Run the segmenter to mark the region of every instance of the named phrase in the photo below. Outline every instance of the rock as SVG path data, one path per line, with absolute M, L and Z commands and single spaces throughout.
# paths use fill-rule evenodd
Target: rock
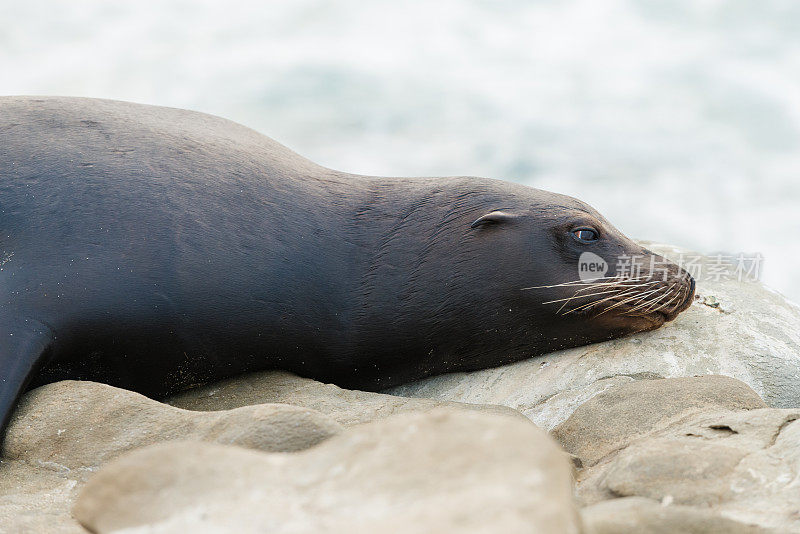
M 326 384 L 282 371 L 268 371 L 249 374 L 183 392 L 167 400 L 168 404 L 186 409 L 214 411 L 264 403 L 283 403 L 306 407 L 327 415 L 343 425 L 358 424 L 405 412 L 424 412 L 443 406 L 500 414 L 520 416 L 519 412 L 503 406 L 459 403 L 406 398 L 384 394 L 343 389 L 331 384 Z
M 605 472 L 605 487 L 614 495 L 636 495 L 656 499 L 671 498 L 675 503 L 709 506 L 721 503 L 728 486 L 728 477 L 747 453 L 741 449 L 717 443 L 698 440 L 687 440 L 662 438 L 648 440 L 632 445 L 617 456 Z
M 723 517 L 703 509 L 677 505 L 664 505 L 653 500 L 637 497 L 629 497 L 605 501 L 582 509 L 581 513 L 587 532 L 591 534 L 759 534 L 779 533 L 772 530 L 742 523 Z
M 703 375 L 726 375 L 745 382 L 772 407 L 790 407 L 800 405 L 800 308 L 756 282 L 721 281 L 700 277 L 697 282 L 698 301 L 675 320 L 654 331 L 593 345 L 571 349 L 501 367 L 468 373 L 458 373 L 434 377 L 392 389 L 388 393 L 409 397 L 417 397 L 473 403 L 500 404 L 518 409 L 542 427 L 549 430 L 566 420 L 578 405 L 605 389 L 634 379 L 676 377 Z M 663 245 L 646 244 L 651 250 L 677 261 L 691 253 Z M 707 257 L 699 264 L 708 265 L 713 261 Z
M 265 405 L 211 413 L 192 412 L 171 407 L 126 390 L 91 382 L 65 381 L 44 386 L 27 393 L 21 400 L 11 422 L 2 445 L 2 461 L 0 465 L 0 532 L 86 533 L 71 516 L 70 509 L 80 487 L 100 465 L 126 451 L 150 444 L 173 440 L 202 440 L 270 451 L 294 451 L 310 447 L 339 432 L 342 427 L 323 415 L 308 409 L 284 405 Z
M 70 509 L 77 494 L 79 482 L 68 473 L 56 471 L 47 467 L 35 467 L 20 461 L 1 460 L 0 465 L 0 532 L 6 533 L 25 534 L 51 533 L 56 534 L 86 534 L 86 530 L 71 517 Z
M 724 376 L 711 376 L 633 381 L 606 388 L 579 406 L 568 419 L 553 430 L 553 435 L 568 452 L 579 457 L 585 467 L 591 466 L 608 454 L 626 446 L 638 437 L 649 433 L 654 429 L 684 418 L 688 415 L 710 409 L 748 410 L 767 406 L 750 387 L 740 381 Z
M 2 454 L 4 458 L 42 465 L 46 464 L 69 470 L 90 470 L 125 451 L 168 440 L 194 440 L 230 444 L 270 451 L 297 451 L 314 445 L 341 431 L 339 425 L 320 413 L 304 408 L 278 404 L 254 406 L 221 412 L 195 412 L 171 407 L 133 392 L 94 382 L 62 381 L 37 388 L 24 396 L 14 415 L 3 443 Z
M 352 427 L 312 449 L 292 454 L 269 454 L 232 447 L 194 443 L 171 443 L 137 450 L 113 461 L 96 474 L 84 488 L 74 508 L 75 517 L 92 532 L 104 533 L 131 527 L 147 533 L 221 532 L 315 533 L 319 532 L 388 533 L 458 532 L 463 533 L 581 533 L 580 520 L 572 501 L 571 468 L 566 456 L 545 433 L 523 419 L 442 408 L 425 413 L 403 414 Z
M 699 377 L 635 381 L 613 385 L 579 406 L 567 420 L 554 429 L 553 434 L 569 452 L 580 458 L 582 468 L 577 475 L 577 495 L 580 501 L 593 506 L 583 512 L 587 522 L 600 532 L 747 532 L 755 526 L 780 532 L 800 532 L 800 489 L 794 481 L 800 479 L 800 420 L 800 410 L 770 409 L 745 384 L 724 376 Z M 677 506 L 661 508 L 641 498 Z M 721 530 L 726 523 L 717 516 L 736 523 Z M 619 497 L 634 497 L 638 499 L 617 501 Z
M 767 409 L 745 411 L 704 411 L 670 423 L 634 441 L 628 446 L 579 474 L 577 492 L 583 502 L 592 503 L 615 497 L 635 496 L 699 507 L 740 522 L 776 529 L 780 532 L 800 532 L 800 487 L 797 482 L 800 474 L 800 410 Z

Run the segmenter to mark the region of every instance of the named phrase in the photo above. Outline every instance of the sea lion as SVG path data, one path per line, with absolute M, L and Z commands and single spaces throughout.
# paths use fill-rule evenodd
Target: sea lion
M 18 396 L 27 388 L 65 378 L 98 380 L 158 398 L 186 387 L 252 370 L 278 368 L 346 387 L 377 390 L 436 373 L 473 370 L 658 327 L 691 304 L 695 283 L 685 271 L 630 241 L 589 206 L 573 198 L 499 180 L 470 177 L 430 178 L 383 178 L 353 175 L 321 167 L 257 132 L 227 120 L 196 112 L 97 99 L 0 97 L 0 353 L 0 415 L 4 426 Z M 578 267 L 587 251 L 610 269 L 588 280 Z M 624 274 L 617 257 L 642 257 L 642 269 L 634 276 Z

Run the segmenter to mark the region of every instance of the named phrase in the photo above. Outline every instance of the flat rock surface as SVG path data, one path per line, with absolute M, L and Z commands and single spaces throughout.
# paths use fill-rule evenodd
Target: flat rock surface
M 108 464 L 84 488 L 74 509 L 75 516 L 94 532 L 104 533 L 130 527 L 141 533 L 228 532 L 316 533 L 320 532 L 381 533 L 457 532 L 462 533 L 580 533 L 580 520 L 572 500 L 571 469 L 566 456 L 545 433 L 523 419 L 441 408 L 422 414 L 402 414 L 352 428 L 309 450 L 291 454 L 269 454 L 232 447 L 188 443 L 159 445 L 135 451 Z

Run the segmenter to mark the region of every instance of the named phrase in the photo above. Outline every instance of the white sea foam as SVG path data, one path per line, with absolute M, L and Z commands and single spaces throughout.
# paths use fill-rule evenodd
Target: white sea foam
M 765 255 L 764 280 L 800 301 L 800 285 L 793 282 L 800 256 L 795 240 L 800 231 L 800 43 L 800 4 L 794 1 L 646 0 L 453 0 L 396 2 L 387 0 L 181 1 L 30 0 L 0 3 L 0 94 L 68 94 L 106 97 L 200 109 L 247 123 L 322 164 L 359 173 L 398 175 L 480 175 L 509 179 L 582 197 L 631 236 L 674 243 L 701 251 L 761 252 Z

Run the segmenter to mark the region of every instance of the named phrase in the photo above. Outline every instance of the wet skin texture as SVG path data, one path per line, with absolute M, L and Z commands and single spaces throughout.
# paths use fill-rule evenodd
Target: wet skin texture
M 3 426 L 24 389 L 64 378 L 92 379 L 159 397 L 193 385 L 253 370 L 277 368 L 351 388 L 375 390 L 438 373 L 479 369 L 661 326 L 691 303 L 695 282 L 675 265 L 669 264 L 663 281 L 646 286 L 672 298 L 652 302 L 659 311 L 636 310 L 620 296 L 573 312 L 549 301 L 573 297 L 579 285 L 524 289 L 568 283 L 578 278 L 577 259 L 586 250 L 612 260 L 620 254 L 652 256 L 579 200 L 507 182 L 474 177 L 392 178 L 351 175 L 318 166 L 263 135 L 232 122 L 196 112 L 95 99 L 0 97 L 0 264 L 0 415 Z M 574 228 L 595 228 L 598 239 L 587 243 L 575 238 Z M 567 304 L 583 304 L 597 297 L 581 297 Z

